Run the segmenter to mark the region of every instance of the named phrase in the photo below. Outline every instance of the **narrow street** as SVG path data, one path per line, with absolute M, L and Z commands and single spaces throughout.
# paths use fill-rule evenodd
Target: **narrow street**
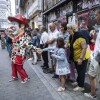
M 24 66 L 28 74 L 31 79 L 29 80 L 31 81 L 26 84 L 21 84 L 21 80 L 19 79 L 18 81 L 10 82 L 9 81 L 10 77 L 11 79 L 11 74 L 10 57 L 9 59 L 8 54 L 6 50 L 7 49 L 3 50 L 2 50 L 0 46 L 0 100 L 54 100 L 49 92 L 45 86 L 38 77 L 35 73 L 30 67 L 26 61 Z
M 4 50 L 1 49 L 1 46 L 0 48 L 0 100 L 90 100 L 86 98 L 85 98 L 82 92 L 74 92 L 73 89 L 72 85 L 69 83 L 67 84 L 67 88 L 65 92 L 61 92 L 59 93 L 56 91 L 59 85 L 60 84 L 58 79 L 52 79 L 52 74 L 45 74 L 43 73 L 41 68 L 40 67 L 40 63 L 37 63 L 39 64 L 33 66 L 31 63 L 26 60 L 24 66 L 30 78 L 30 81 L 25 84 L 21 84 L 21 79 L 17 80 L 19 81 L 9 82 L 9 80 L 11 77 L 11 62 L 7 52 L 6 49 Z M 100 90 L 100 85 L 98 85 L 99 88 L 97 88 L 97 95 L 99 99 L 97 100 L 100 100 L 100 95 L 99 97 Z M 86 81 L 88 80 L 87 78 Z

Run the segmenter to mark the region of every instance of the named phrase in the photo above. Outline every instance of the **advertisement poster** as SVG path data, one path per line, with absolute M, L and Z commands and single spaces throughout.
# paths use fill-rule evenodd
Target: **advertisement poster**
M 78 4 L 77 5 L 77 11 L 83 10 L 86 9 L 90 9 L 95 6 L 100 4 L 100 0 L 79 0 Z
M 93 9 L 89 11 L 88 22 L 89 20 L 89 26 L 91 27 L 95 25 L 96 23 L 95 17 L 95 13 L 96 9 Z
M 85 13 L 78 14 L 78 25 L 80 28 L 80 24 L 83 23 L 85 23 L 88 27 L 88 18 L 89 12 L 83 12 Z

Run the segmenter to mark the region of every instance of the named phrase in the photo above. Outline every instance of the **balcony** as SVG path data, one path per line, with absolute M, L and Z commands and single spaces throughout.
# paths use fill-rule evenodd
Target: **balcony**
M 29 17 L 33 15 L 38 11 L 42 10 L 41 4 L 42 6 L 42 0 L 35 0 L 31 7 L 29 8 L 28 13 Z

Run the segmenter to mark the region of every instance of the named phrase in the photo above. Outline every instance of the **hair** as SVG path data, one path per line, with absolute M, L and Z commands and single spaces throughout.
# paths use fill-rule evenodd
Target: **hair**
M 100 13 L 100 9 L 97 9 L 96 11 L 99 15 Z
M 78 30 L 78 25 L 74 24 L 67 24 L 67 30 L 69 28 L 73 30 L 73 32 L 77 32 Z
M 63 26 L 65 31 L 67 30 L 67 23 L 66 22 L 62 22 L 61 24 L 62 28 Z
M 64 48 L 64 39 L 62 37 L 58 37 L 57 40 L 57 47 L 60 48 Z
M 37 28 L 34 29 L 38 32 L 39 32 L 39 29 Z
M 46 31 L 47 31 L 45 26 L 41 26 L 41 27 L 44 33 L 45 30 Z

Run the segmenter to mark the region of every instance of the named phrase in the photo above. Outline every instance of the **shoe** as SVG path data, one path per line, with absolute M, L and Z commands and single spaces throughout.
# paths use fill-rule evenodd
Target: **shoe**
M 39 59 L 36 61 L 41 61 L 41 59 Z
M 32 65 L 36 65 L 37 63 L 38 62 L 33 62 Z
M 64 89 L 66 88 L 60 87 L 56 90 L 59 92 L 62 92 L 66 90 Z
M 48 69 L 43 69 L 43 73 L 47 74 L 48 73 Z
M 19 79 L 17 78 L 13 78 L 9 80 L 9 82 L 16 81 Z
M 55 75 L 51 78 L 59 78 L 59 75 L 53 74 Z
M 49 68 L 48 69 L 48 73 L 53 74 L 55 71 Z
M 39 66 L 42 68 L 45 66 L 43 65 Z
M 72 85 L 73 86 L 77 86 L 79 84 L 77 82 L 73 82 Z
M 78 86 L 72 90 L 76 91 L 84 91 L 85 89 L 81 87 Z
M 48 69 L 48 67 L 44 66 L 43 65 L 42 69 Z
M 29 58 L 28 61 L 34 60 L 33 59 L 33 58 Z
M 31 78 L 26 78 L 22 81 L 21 82 L 22 84 L 27 83 L 30 79 Z
M 89 93 L 84 93 L 84 96 L 91 99 L 96 100 L 97 100 L 96 94 L 95 96 L 93 96 Z

